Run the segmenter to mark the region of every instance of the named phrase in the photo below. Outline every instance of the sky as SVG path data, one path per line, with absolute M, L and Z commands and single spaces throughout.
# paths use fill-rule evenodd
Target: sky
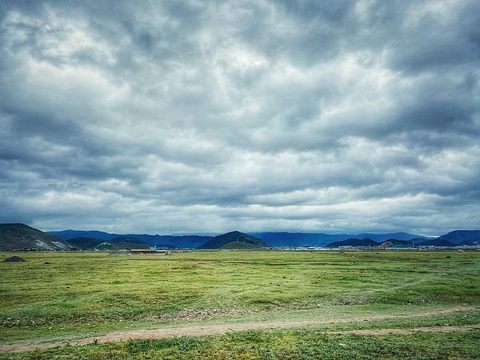
M 374 0 L 296 1 L 292 0 L 172 1 L 53 1 L 0 0 L 0 223 L 22 222 L 44 231 L 71 229 L 154 234 L 218 234 L 234 230 L 249 232 L 271 231 L 344 233 L 405 231 L 434 237 L 456 229 L 480 229 L 480 3 L 476 0 Z

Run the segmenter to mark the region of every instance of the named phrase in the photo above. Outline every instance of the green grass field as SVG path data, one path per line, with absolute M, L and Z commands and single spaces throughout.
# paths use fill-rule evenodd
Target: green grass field
M 15 355 L 21 358 L 48 358 L 65 354 L 92 359 L 101 358 L 108 353 L 116 358 L 183 358 L 213 358 L 212 348 L 223 358 L 239 358 L 240 352 L 249 358 L 352 358 L 347 354 L 354 354 L 358 358 L 366 358 L 371 349 L 377 349 L 380 358 L 403 358 L 411 350 L 411 358 L 436 358 L 442 352 L 464 358 L 480 356 L 477 330 L 462 335 L 465 341 L 458 341 L 459 334 L 418 334 L 414 336 L 398 335 L 365 337 L 329 334 L 324 331 L 370 328 L 408 328 L 420 326 L 480 324 L 480 251 L 426 252 L 406 251 L 353 252 L 235 251 L 208 251 L 162 256 L 109 256 L 105 253 L 1 253 L 0 258 L 0 344 L 12 344 L 69 341 L 102 335 L 114 331 L 183 327 L 198 325 L 253 323 L 273 321 L 293 321 L 322 320 L 332 324 L 303 329 L 260 330 L 216 336 L 65 348 Z M 350 319 L 390 315 L 406 316 L 431 311 L 449 309 L 461 306 L 478 307 L 465 317 L 456 313 L 424 317 L 403 318 L 395 320 L 355 321 Z M 4 263 L 4 259 L 13 255 L 24 257 L 25 263 Z

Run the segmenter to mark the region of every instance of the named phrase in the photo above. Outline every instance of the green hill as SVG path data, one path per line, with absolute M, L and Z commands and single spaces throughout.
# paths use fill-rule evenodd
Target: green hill
M 221 235 L 217 236 L 211 239 L 198 247 L 198 249 L 243 249 L 268 248 L 272 247 L 270 245 L 263 241 L 250 235 L 236 231 L 234 231 Z
M 72 248 L 70 244 L 54 235 L 46 233 L 23 224 L 0 224 L 0 251 L 31 250 L 68 250 Z
M 394 239 L 391 239 L 387 240 L 378 245 L 379 248 L 411 248 L 413 247 L 413 243 L 409 241 L 406 241 Z
M 478 245 L 480 242 L 480 230 L 455 230 L 439 237 L 438 239 L 443 240 L 449 241 L 456 246 L 461 245 Z

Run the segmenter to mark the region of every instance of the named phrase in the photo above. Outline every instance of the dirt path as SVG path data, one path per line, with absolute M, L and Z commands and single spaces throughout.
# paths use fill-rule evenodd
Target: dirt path
M 93 337 L 67 343 L 63 342 L 40 344 L 22 344 L 0 345 L 0 353 L 32 351 L 38 349 L 46 349 L 71 345 L 75 346 L 79 345 L 111 343 L 122 342 L 133 340 L 151 340 L 187 336 L 201 336 L 223 334 L 239 331 L 265 329 L 303 327 L 336 323 L 358 322 L 363 321 L 373 321 L 430 316 L 459 312 L 464 312 L 479 309 L 475 307 L 459 307 L 450 309 L 428 312 L 410 315 L 394 316 L 375 316 L 323 321 L 278 322 L 255 323 L 205 326 L 195 326 L 179 328 L 168 328 L 153 330 L 143 330 L 114 332 L 103 336 Z M 475 325 L 457 326 L 429 327 L 425 327 L 410 329 L 380 329 L 341 331 L 328 332 L 332 334 L 380 335 L 395 334 L 411 334 L 417 332 L 453 332 L 460 331 L 464 332 L 474 329 L 480 328 L 480 323 Z

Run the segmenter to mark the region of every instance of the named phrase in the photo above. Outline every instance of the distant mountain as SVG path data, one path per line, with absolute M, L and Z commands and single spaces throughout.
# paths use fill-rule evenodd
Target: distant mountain
M 480 230 L 455 230 L 439 237 L 438 239 L 448 241 L 457 246 L 460 245 L 476 245 L 480 244 Z
M 120 236 L 108 241 L 111 243 L 122 243 L 139 244 L 150 245 L 145 242 L 141 240 L 136 237 L 128 236 Z
M 100 231 L 87 231 L 67 230 L 60 231 L 54 231 L 48 232 L 64 240 L 69 240 L 75 238 L 86 238 L 106 240 L 108 241 L 122 235 L 112 234 Z
M 410 242 L 415 246 L 425 243 L 431 244 L 430 243 L 434 244 L 430 241 L 436 240 L 432 238 L 427 238 L 421 237 L 423 238 L 415 238 L 408 240 Z
M 212 238 L 212 236 L 184 235 L 183 236 L 167 235 L 130 234 L 123 235 L 121 234 L 115 234 L 98 231 L 65 230 L 61 231 L 54 231 L 49 233 L 59 237 L 65 240 L 69 240 L 75 238 L 84 238 L 99 239 L 105 241 L 110 241 L 119 237 L 130 237 L 135 238 L 151 246 L 175 248 L 195 248 L 199 246 Z
M 124 236 L 120 236 L 110 240 L 106 241 L 101 239 L 94 239 L 86 237 L 79 237 L 67 240 L 65 241 L 78 248 L 85 249 L 98 248 L 99 245 L 103 244 L 102 250 L 107 243 L 112 249 L 116 249 L 120 248 L 124 249 L 141 248 L 149 248 L 150 245 L 134 237 Z
M 379 248 L 411 248 L 413 247 L 413 243 L 411 241 L 407 241 L 394 239 L 390 239 L 383 242 L 378 245 Z
M 68 250 L 72 248 L 72 246 L 60 238 L 51 234 L 42 232 L 42 231 L 35 229 L 24 224 L 0 224 L 0 251 L 29 250 Z
M 70 239 L 65 241 L 77 248 L 84 249 L 88 249 L 93 248 L 105 241 L 104 240 L 85 237 L 78 237 Z
M 367 247 L 367 246 L 383 248 L 405 248 L 429 246 L 440 247 L 452 247 L 464 245 L 476 245 L 477 239 L 475 231 L 466 232 L 464 231 L 455 231 L 435 239 L 417 238 L 411 239 L 407 241 L 392 238 L 379 243 L 367 238 L 361 240 L 353 238 L 342 241 L 330 243 L 325 247 L 332 248 L 343 247 L 347 246 L 354 247 Z M 455 239 L 456 243 L 446 240 L 445 238 Z
M 415 238 L 424 238 L 417 235 L 401 232 L 397 233 L 377 234 L 364 233 L 362 234 L 336 234 L 314 233 L 299 233 L 277 232 L 265 232 L 263 233 L 250 233 L 250 235 L 254 236 L 270 244 L 275 247 L 284 247 L 288 248 L 304 246 L 313 246 L 322 247 L 334 242 L 344 241 L 350 239 L 361 239 L 368 238 L 379 243 L 389 239 L 409 240 Z
M 179 247 L 175 245 L 171 244 L 158 244 L 154 246 L 158 249 L 179 249 Z
M 336 242 L 340 242 L 351 239 L 369 239 L 378 243 L 389 241 L 384 247 L 411 247 L 412 245 L 433 246 L 450 246 L 473 245 L 480 244 L 480 230 L 457 230 L 441 236 L 436 239 L 416 235 L 404 232 L 380 234 L 363 233 L 354 235 L 344 234 L 306 233 L 271 232 L 253 233 L 249 233 L 249 235 L 262 241 L 272 247 L 284 248 L 291 248 L 305 246 L 309 246 L 322 247 Z M 103 241 L 108 241 L 110 242 L 116 238 L 134 238 L 134 242 L 142 242 L 151 246 L 171 248 L 189 248 L 193 249 L 202 246 L 214 237 L 210 236 L 186 235 L 183 236 L 167 235 L 129 234 L 124 235 L 118 234 L 114 234 L 98 231 L 87 231 L 66 230 L 49 233 L 66 240 L 70 240 L 75 246 L 88 248 L 96 246 Z M 402 243 L 398 243 L 395 241 L 404 241 L 414 243 L 409 245 Z M 80 240 L 72 240 L 81 238 L 85 246 L 81 246 Z M 87 247 L 86 244 L 94 244 Z
M 257 248 L 269 248 L 272 246 L 267 243 L 263 241 L 248 234 L 242 233 L 237 231 L 233 231 L 225 234 L 214 237 L 208 241 L 201 245 L 196 248 L 199 249 L 218 249 L 223 248 L 234 249 Z
M 409 248 L 413 247 L 413 243 L 410 239 L 409 241 L 394 239 L 389 239 L 379 243 L 369 238 L 360 239 L 353 238 L 342 241 L 334 242 L 329 244 L 325 247 L 331 248 L 346 247 L 346 246 L 351 247 L 356 247 L 389 248 Z
M 305 246 L 316 246 L 320 247 L 328 244 L 334 241 L 341 241 L 349 238 L 350 236 L 344 234 L 336 235 L 332 235 L 320 233 L 300 233 L 278 232 L 264 232 L 262 233 L 248 233 L 251 235 L 266 242 L 274 247 L 281 248 L 291 248 Z
M 386 241 L 391 239 L 407 241 L 414 239 L 420 239 L 418 238 L 426 239 L 427 241 L 428 238 L 421 236 L 408 233 L 404 232 L 399 232 L 395 233 L 377 234 L 366 233 L 358 234 L 353 237 L 358 238 L 368 238 L 373 240 L 377 242 L 381 242 Z
M 428 246 L 447 247 L 452 247 L 456 245 L 446 240 L 440 239 L 430 239 L 432 240 L 422 241 L 416 241 L 415 244 L 417 246 Z
M 374 241 L 368 238 L 360 239 L 353 238 L 342 241 L 336 242 L 334 242 L 329 244 L 325 247 L 331 248 L 344 247 L 348 246 L 353 247 L 374 247 L 380 245 L 380 243 Z

